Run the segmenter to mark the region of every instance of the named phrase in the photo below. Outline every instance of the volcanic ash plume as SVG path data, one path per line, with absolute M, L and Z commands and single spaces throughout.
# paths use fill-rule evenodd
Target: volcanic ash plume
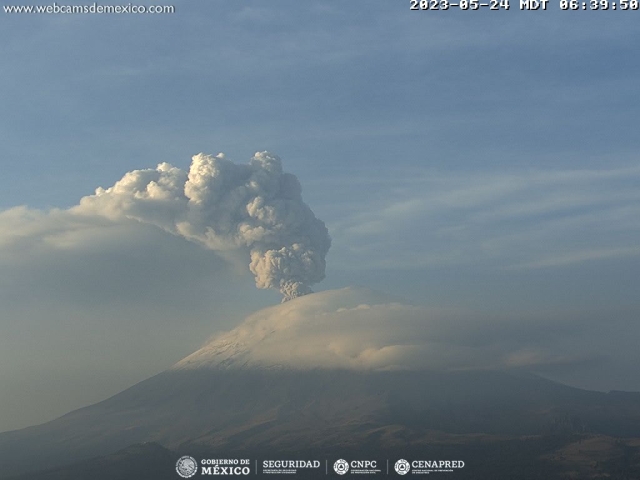
M 255 154 L 248 165 L 239 165 L 229 161 L 222 153 L 215 156 L 200 154 L 194 156 L 188 173 L 167 163 L 160 164 L 156 169 L 136 170 L 128 173 L 111 187 L 97 189 L 95 195 L 84 197 L 75 209 L 75 213 L 98 214 L 113 218 L 125 217 L 152 224 L 217 251 L 247 249 L 250 256 L 250 270 L 254 274 L 257 288 L 278 288 L 285 301 L 311 292 L 310 285 L 323 280 L 325 272 L 325 257 L 330 246 L 330 238 L 326 227 L 302 200 L 300 183 L 294 175 L 282 171 L 281 159 L 267 152 L 260 152 Z

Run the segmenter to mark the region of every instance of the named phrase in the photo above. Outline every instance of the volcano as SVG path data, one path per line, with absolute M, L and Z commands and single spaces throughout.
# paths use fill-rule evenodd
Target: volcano
M 216 337 L 212 342 L 169 369 L 106 400 L 75 411 L 45 424 L 0 434 L 0 478 L 77 478 L 78 463 L 105 457 L 101 465 L 130 455 L 174 455 L 195 454 L 211 457 L 283 458 L 364 456 L 377 457 L 423 455 L 427 452 L 466 456 L 468 478 L 481 478 L 479 471 L 498 479 L 502 470 L 486 470 L 489 466 L 532 463 L 527 475 L 519 474 L 517 478 L 552 478 L 563 469 L 552 463 L 562 448 L 598 437 L 609 450 L 598 468 L 605 468 L 609 460 L 616 469 L 616 454 L 625 455 L 626 468 L 635 468 L 640 436 L 640 393 L 586 391 L 556 383 L 520 369 L 480 370 L 381 369 L 299 365 L 298 359 L 304 349 L 299 344 L 293 352 L 274 352 L 271 347 L 281 345 L 274 337 L 293 338 L 290 331 L 303 328 L 291 312 L 297 301 L 316 306 L 319 298 L 312 294 L 271 308 L 266 317 L 282 319 L 287 328 L 253 320 L 233 331 Z M 367 311 L 359 294 L 351 304 L 340 308 Z

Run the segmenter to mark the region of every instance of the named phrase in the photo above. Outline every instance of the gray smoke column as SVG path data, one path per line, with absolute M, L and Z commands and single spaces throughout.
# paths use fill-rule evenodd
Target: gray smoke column
M 257 288 L 276 288 L 282 293 L 285 301 L 311 292 L 310 285 L 321 281 L 325 274 L 325 258 L 331 243 L 326 226 L 302 200 L 300 183 L 294 175 L 283 172 L 281 159 L 267 152 L 260 152 L 255 154 L 248 165 L 234 164 L 221 153 L 215 156 L 200 154 L 194 156 L 188 173 L 167 163 L 162 163 L 155 169 L 136 170 L 128 173 L 110 188 L 97 188 L 95 195 L 84 197 L 74 211 L 79 214 L 98 214 L 113 218 L 125 217 L 152 224 L 216 251 L 247 249 L 250 257 L 249 269 L 254 274 Z

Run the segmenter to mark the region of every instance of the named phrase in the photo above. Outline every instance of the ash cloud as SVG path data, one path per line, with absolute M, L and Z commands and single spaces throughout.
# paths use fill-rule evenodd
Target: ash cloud
M 283 296 L 283 302 L 311 292 L 311 285 L 322 280 L 325 275 L 325 257 L 330 247 L 331 241 L 325 225 L 302 200 L 300 183 L 294 175 L 283 172 L 280 158 L 267 152 L 257 152 L 248 164 L 234 164 L 221 153 L 215 156 L 200 154 L 194 156 L 188 173 L 167 163 L 162 163 L 155 169 L 136 170 L 128 173 L 111 187 L 97 189 L 95 195 L 84 197 L 73 212 L 80 214 L 101 215 L 112 219 L 127 218 L 154 225 L 215 251 L 221 252 L 243 249 L 249 252 L 249 266 L 258 288 L 279 290 Z

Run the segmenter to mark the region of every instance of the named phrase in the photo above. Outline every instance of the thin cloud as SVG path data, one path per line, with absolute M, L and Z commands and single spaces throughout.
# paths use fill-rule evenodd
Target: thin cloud
M 487 268 L 501 269 L 571 265 L 614 257 L 636 255 L 637 246 L 632 240 L 640 227 L 640 195 L 637 191 L 637 183 L 640 179 L 640 166 L 602 170 L 527 171 L 518 173 L 444 174 L 415 171 L 402 187 L 393 175 L 386 183 L 377 180 L 378 196 L 365 196 L 367 204 L 358 203 L 358 195 L 352 195 L 356 204 L 334 212 L 334 219 L 329 225 L 336 242 L 335 254 L 340 256 L 339 268 L 416 268 L 438 265 L 480 265 Z M 355 190 L 365 187 L 352 185 Z
M 544 258 L 534 262 L 525 263 L 506 267 L 507 270 L 530 269 L 557 267 L 581 263 L 591 261 L 595 261 L 614 258 L 636 257 L 640 255 L 640 246 L 635 247 L 617 248 L 589 250 L 568 252 L 562 255 Z
M 607 341 L 587 347 L 581 343 L 580 336 L 598 326 L 598 319 L 581 316 L 562 318 L 557 315 L 491 315 L 452 309 L 436 309 L 396 302 L 367 289 L 347 288 L 340 290 L 326 291 L 304 297 L 280 306 L 267 308 L 251 315 L 235 329 L 216 336 L 204 347 L 176 364 L 173 369 L 214 368 L 253 368 L 381 370 L 436 370 L 441 371 L 519 368 L 553 370 L 554 364 L 566 368 L 573 363 L 581 365 L 587 360 L 596 358 L 609 346 Z

